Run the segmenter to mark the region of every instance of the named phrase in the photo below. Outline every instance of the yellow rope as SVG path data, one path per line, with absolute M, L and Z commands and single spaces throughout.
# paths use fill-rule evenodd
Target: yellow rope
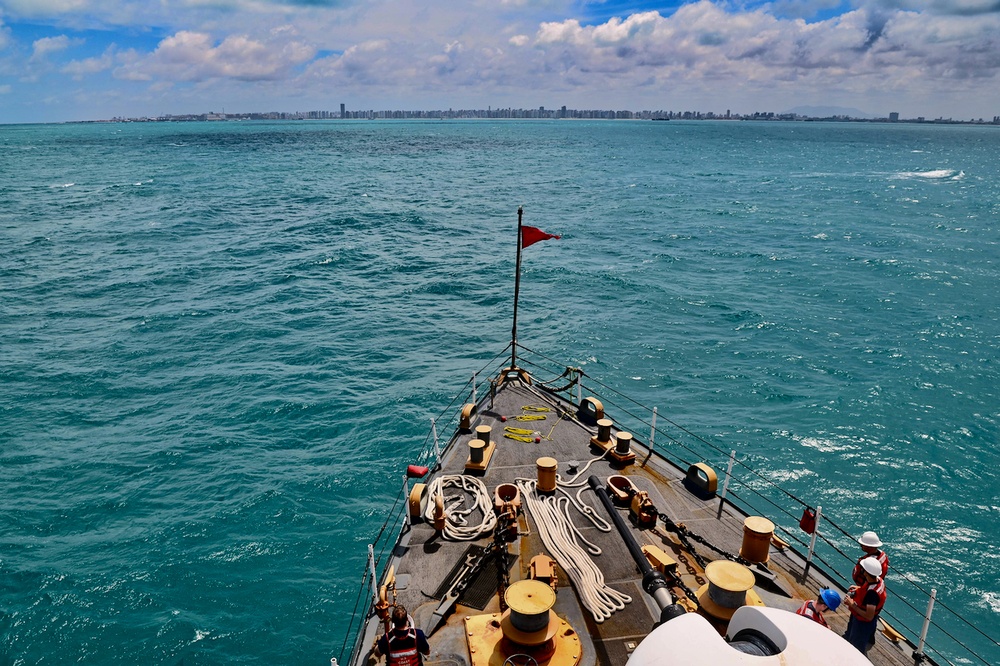
M 509 426 L 504 426 L 504 437 L 506 438 L 533 444 L 535 441 L 535 431 L 528 429 L 520 428 L 516 428 Z
M 557 425 L 567 416 L 564 412 L 560 417 L 552 426 L 548 434 L 543 438 L 547 440 L 551 440 L 552 433 Z
M 516 428 L 509 426 L 505 426 L 504 431 L 504 437 L 510 439 L 534 444 L 537 431 L 523 428 Z M 539 412 L 535 414 L 523 414 L 512 418 L 523 422 L 545 420 L 548 418 L 540 412 L 549 412 L 553 411 L 549 407 L 528 405 L 522 407 L 522 411 L 527 412 Z M 545 439 L 551 439 L 549 435 Z M 550 436 L 552 431 L 551 429 L 549 434 Z

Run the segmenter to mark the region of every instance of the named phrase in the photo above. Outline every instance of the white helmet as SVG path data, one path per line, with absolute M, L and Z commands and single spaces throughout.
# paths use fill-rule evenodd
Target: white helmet
M 861 566 L 870 576 L 881 577 L 883 571 L 882 566 L 878 559 L 873 557 L 866 557 L 861 562 Z
M 865 531 L 858 541 L 859 545 L 876 548 L 882 547 L 883 543 L 874 531 Z

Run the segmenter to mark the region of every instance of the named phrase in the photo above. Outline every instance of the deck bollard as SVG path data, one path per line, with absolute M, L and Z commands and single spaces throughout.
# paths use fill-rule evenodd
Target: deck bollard
M 481 440 L 488 446 L 491 441 L 491 434 L 492 428 L 488 425 L 480 425 L 475 427 L 475 434 L 476 438 Z
M 536 460 L 537 472 L 537 483 L 536 487 L 539 492 L 546 493 L 554 492 L 556 490 L 557 482 L 556 474 L 558 463 L 556 459 L 551 457 L 541 457 Z
M 631 451 L 630 447 L 632 439 L 632 434 L 627 432 L 619 432 L 619 433 L 616 439 L 615 451 L 618 455 L 623 456 L 629 454 Z
M 775 528 L 774 522 L 761 516 L 749 516 L 744 521 L 744 531 L 742 544 L 739 555 L 749 562 L 766 564 L 769 560 L 769 553 L 770 541 Z
M 597 439 L 599 442 L 606 443 L 610 442 L 611 438 L 611 430 L 613 423 L 612 419 L 602 418 L 597 421 L 598 432 Z
M 480 439 L 473 439 L 468 442 L 469 449 L 470 461 L 474 464 L 481 465 L 484 460 L 484 454 L 487 443 Z

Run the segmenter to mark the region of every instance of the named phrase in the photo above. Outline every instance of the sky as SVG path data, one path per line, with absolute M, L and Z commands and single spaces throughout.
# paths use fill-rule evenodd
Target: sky
M 806 107 L 853 109 L 879 117 L 896 110 L 904 118 L 991 119 L 1000 112 L 1000 0 L 788 0 L 744 2 L 649 0 L 0 0 L 0 123 L 49 122 L 203 113 L 330 110 L 449 109 L 500 107 L 695 111 L 725 113 L 781 112 Z

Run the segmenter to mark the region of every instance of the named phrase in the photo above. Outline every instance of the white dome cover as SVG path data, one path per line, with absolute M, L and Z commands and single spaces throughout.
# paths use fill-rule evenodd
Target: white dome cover
M 667 622 L 656 629 L 643 640 L 628 660 L 627 666 L 844 666 L 870 666 L 871 662 L 860 652 L 836 633 L 812 620 L 789 611 L 765 607 L 745 606 L 736 611 L 730 623 L 727 637 L 731 638 L 744 629 L 754 629 L 765 635 L 782 651 L 777 655 L 766 657 L 745 654 L 732 647 L 718 633 L 706 619 L 695 613 L 690 613 Z

